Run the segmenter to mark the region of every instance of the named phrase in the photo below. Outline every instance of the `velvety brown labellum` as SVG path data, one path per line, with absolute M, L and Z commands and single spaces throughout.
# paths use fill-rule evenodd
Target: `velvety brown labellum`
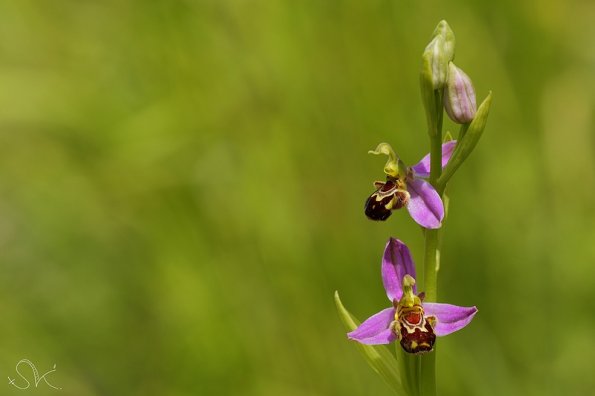
M 436 337 L 430 324 L 424 320 L 424 325 L 415 327 L 411 333 L 405 326 L 400 326 L 400 343 L 404 350 L 409 353 L 417 354 L 429 352 L 433 349 Z
M 386 183 L 378 182 L 374 183 L 379 188 L 367 198 L 365 205 L 365 213 L 368 218 L 378 221 L 385 221 L 391 214 L 393 209 L 399 209 L 406 205 L 408 198 L 407 193 L 404 191 L 399 189 L 400 184 L 398 180 L 388 180 Z
M 436 336 L 433 330 L 432 323 L 433 317 L 425 317 L 423 307 L 420 305 L 416 304 L 411 307 L 406 307 L 400 306 L 397 308 L 398 324 L 399 325 L 397 330 L 401 345 L 406 352 L 416 354 L 426 353 L 432 350 L 435 342 Z
M 366 216 L 372 220 L 383 221 L 387 219 L 392 213 L 391 209 L 388 208 L 392 206 L 391 202 L 394 198 L 392 195 L 383 197 L 379 197 L 378 193 L 375 192 L 368 198 L 365 204 L 365 212 Z

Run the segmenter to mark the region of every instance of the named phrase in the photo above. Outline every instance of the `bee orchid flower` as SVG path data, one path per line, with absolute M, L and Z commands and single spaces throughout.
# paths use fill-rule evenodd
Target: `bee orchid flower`
M 365 214 L 369 219 L 384 221 L 391 215 L 392 211 L 406 206 L 412 218 L 422 227 L 432 229 L 440 228 L 444 217 L 444 207 L 441 197 L 430 183 L 424 179 L 430 176 L 430 154 L 426 155 L 419 163 L 411 167 L 406 167 L 387 143 L 382 143 L 373 151 L 369 152 L 373 154 L 386 154 L 389 158 L 384 169 L 386 176 L 386 182 L 379 181 L 374 183 L 377 190 L 369 196 L 365 204 Z M 442 144 L 442 168 L 448 163 L 457 142 L 453 140 Z
M 477 311 L 477 307 L 462 307 L 448 304 L 423 302 L 423 293 L 417 294 L 415 282 L 415 267 L 408 247 L 398 239 L 390 238 L 384 252 L 381 269 L 383 284 L 392 306 L 374 314 L 353 331 L 347 334 L 348 338 L 367 345 L 387 344 L 398 340 L 406 352 L 416 354 L 432 351 L 436 337 L 444 336 L 461 329 L 470 323 Z

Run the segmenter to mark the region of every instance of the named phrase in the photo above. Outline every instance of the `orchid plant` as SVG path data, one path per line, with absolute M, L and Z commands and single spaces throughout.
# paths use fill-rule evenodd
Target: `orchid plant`
M 422 227 L 424 236 L 423 291 L 417 293 L 416 268 L 408 247 L 400 239 L 388 238 L 381 264 L 382 281 L 391 306 L 371 316 L 361 324 L 343 305 L 336 292 L 335 300 L 339 314 L 348 331 L 347 338 L 358 345 L 370 366 L 400 395 L 423 396 L 436 396 L 435 367 L 435 349 L 436 337 L 448 335 L 468 325 L 477 312 L 477 307 L 463 307 L 437 302 L 437 277 L 440 254 L 440 233 L 446 217 L 448 202 L 445 192 L 448 182 L 475 147 L 484 130 L 491 103 L 491 94 L 477 107 L 474 89 L 470 77 L 453 63 L 455 44 L 454 34 L 446 21 L 440 21 L 422 55 L 421 89 L 426 115 L 431 152 L 415 165 L 407 167 L 388 143 L 382 143 L 369 153 L 388 155 L 384 169 L 385 181 L 374 182 L 375 190 L 365 202 L 365 215 L 372 220 L 385 221 L 396 210 L 406 207 L 413 220 Z M 442 128 L 444 111 L 454 123 L 461 124 L 457 139 L 443 138 Z M 396 357 L 383 345 L 398 342 Z

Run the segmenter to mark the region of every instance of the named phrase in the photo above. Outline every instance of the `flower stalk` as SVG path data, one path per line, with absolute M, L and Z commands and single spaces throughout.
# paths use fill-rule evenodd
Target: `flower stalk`
M 439 266 L 439 256 L 440 258 L 439 243 L 440 240 L 439 235 L 440 229 L 425 229 L 424 259 L 424 288 L 427 301 L 437 301 L 437 278 Z M 436 355 L 436 348 L 433 353 L 427 354 L 421 357 L 420 377 L 422 393 L 423 396 L 432 396 L 436 395 L 435 363 Z
M 440 229 L 425 229 L 424 258 L 424 288 L 427 301 L 437 301 L 437 274 L 439 266 L 439 235 Z M 443 91 L 437 88 L 434 92 L 436 104 L 435 113 L 431 118 L 436 119 L 435 132 L 430 134 L 430 176 L 429 181 L 436 189 L 438 180 L 442 172 L 442 136 L 443 114 Z M 436 392 L 435 367 L 436 350 L 434 352 L 421 357 L 420 368 L 420 382 L 421 394 L 424 396 L 434 396 Z M 442 198 L 443 190 L 437 190 L 438 195 Z
M 405 389 L 410 396 L 422 396 L 420 385 L 421 383 L 420 379 L 421 373 L 421 360 L 420 356 L 407 353 L 397 344 L 396 349 L 397 360 L 399 367 L 399 371 L 401 374 L 401 380 Z

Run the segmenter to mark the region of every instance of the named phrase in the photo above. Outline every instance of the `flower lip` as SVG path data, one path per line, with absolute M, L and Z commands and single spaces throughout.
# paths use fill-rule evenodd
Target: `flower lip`
M 380 194 L 385 195 L 393 194 L 396 190 L 397 189 L 397 185 L 396 180 L 393 180 L 389 178 L 389 180 L 380 187 L 377 192 Z
M 365 214 L 369 219 L 379 221 L 384 221 L 391 215 L 393 210 L 399 209 L 407 205 L 410 197 L 409 193 L 404 189 L 405 183 L 397 178 L 387 177 L 387 182 L 376 182 L 374 183 L 377 188 L 378 189 L 367 198 L 365 205 Z
M 386 220 L 392 214 L 393 200 L 395 199 L 394 194 L 390 193 L 382 193 L 380 189 L 379 189 L 368 197 L 365 203 L 364 208 L 365 215 L 371 220 L 382 221 Z

